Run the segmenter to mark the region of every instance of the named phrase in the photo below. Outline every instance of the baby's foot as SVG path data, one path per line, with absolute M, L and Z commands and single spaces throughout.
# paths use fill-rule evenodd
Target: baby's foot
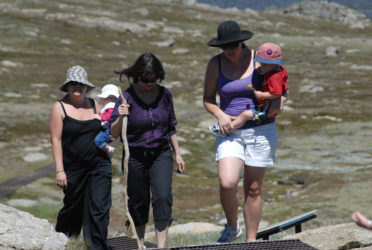
M 115 149 L 114 147 L 110 146 L 109 145 L 106 152 L 109 158 L 112 159 Z

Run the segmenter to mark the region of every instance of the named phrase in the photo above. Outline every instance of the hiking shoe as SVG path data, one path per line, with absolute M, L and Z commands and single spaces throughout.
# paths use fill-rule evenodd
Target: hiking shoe
M 112 159 L 115 149 L 114 147 L 110 146 L 108 146 L 108 150 L 106 152 L 109 158 Z
M 218 133 L 220 132 L 220 129 L 218 125 L 210 125 L 209 128 L 210 132 L 216 136 L 223 137 L 225 137 L 225 135 L 223 134 Z
M 263 111 L 257 111 L 256 109 L 252 108 L 251 110 L 253 113 L 254 114 L 254 118 L 252 120 L 254 123 L 258 125 L 263 121 L 267 119 L 267 116 L 266 109 Z
M 240 227 L 239 223 L 237 223 L 237 228 L 234 228 L 230 226 L 230 225 L 226 223 L 225 226 L 225 228 L 222 233 L 220 237 L 217 241 L 217 243 L 226 243 L 231 242 L 237 239 L 242 236 L 242 231 Z

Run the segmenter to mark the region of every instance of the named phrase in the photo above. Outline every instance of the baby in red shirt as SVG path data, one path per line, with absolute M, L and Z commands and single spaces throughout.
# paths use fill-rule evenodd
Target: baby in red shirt
M 260 91 L 255 90 L 254 93 L 261 107 L 264 107 L 265 112 L 270 105 L 270 102 L 267 100 L 271 100 L 279 98 L 288 91 L 287 78 L 288 80 L 288 74 L 286 70 L 283 66 L 284 62 L 282 58 L 282 54 L 280 46 L 276 44 L 270 43 L 263 43 L 259 48 L 256 55 L 254 60 L 261 63 L 261 71 L 264 75 L 264 81 L 261 87 Z M 279 114 L 276 114 L 268 118 L 274 117 Z

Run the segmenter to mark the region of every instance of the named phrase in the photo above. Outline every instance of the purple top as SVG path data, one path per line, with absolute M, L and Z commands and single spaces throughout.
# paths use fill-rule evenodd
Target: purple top
M 245 110 L 253 108 L 258 104 L 252 89 L 248 87 L 251 83 L 256 89 L 260 89 L 263 78 L 264 77 L 257 73 L 255 69 L 255 64 L 252 59 L 250 63 L 254 63 L 254 68 L 253 73 L 246 77 L 242 79 L 234 80 L 229 79 L 224 76 L 221 70 L 220 55 L 218 55 L 219 66 L 218 83 L 218 91 L 220 98 L 220 107 L 222 111 L 229 115 L 234 116 L 238 116 Z M 241 128 L 250 128 L 274 122 L 276 118 L 271 118 L 264 121 L 258 125 L 251 121 L 247 121 L 245 125 Z
M 127 129 L 127 138 L 129 147 L 138 147 L 146 149 L 153 149 L 169 144 L 170 136 L 176 132 L 175 126 L 178 125 L 174 111 L 172 96 L 170 92 L 163 86 L 159 86 L 159 94 L 155 101 L 149 105 L 143 102 L 135 93 L 133 86 L 131 85 L 127 90 L 123 92 L 123 95 L 130 107 L 129 111 Z M 120 97 L 119 97 L 116 103 L 112 114 L 109 121 L 109 126 L 119 118 L 118 110 L 118 106 L 123 103 Z

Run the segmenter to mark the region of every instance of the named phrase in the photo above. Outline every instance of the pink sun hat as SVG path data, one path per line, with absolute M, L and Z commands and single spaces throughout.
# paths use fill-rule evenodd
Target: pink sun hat
M 276 44 L 272 43 L 263 43 L 259 48 L 256 54 L 254 61 L 269 64 L 277 64 L 281 65 L 284 64 L 282 53 L 280 46 Z

